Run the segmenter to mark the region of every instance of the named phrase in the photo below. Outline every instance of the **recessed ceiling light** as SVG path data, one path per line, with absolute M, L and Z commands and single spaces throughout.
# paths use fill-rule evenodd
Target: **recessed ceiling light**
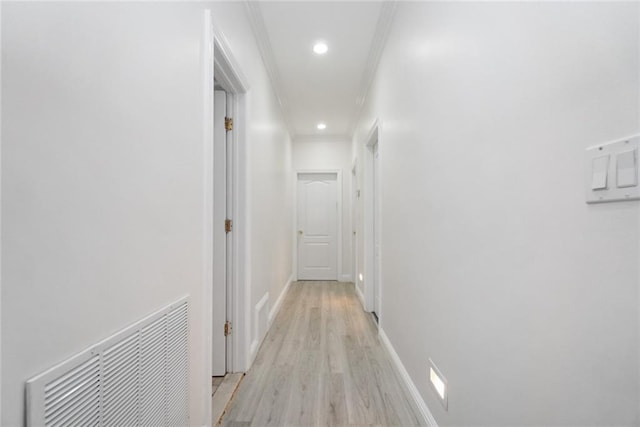
M 313 47 L 313 51 L 317 54 L 321 55 L 324 54 L 328 51 L 328 47 L 326 43 L 322 42 L 317 42 Z
M 317 129 L 320 130 L 322 130 L 326 129 L 326 124 L 324 123 L 318 123 L 317 125 Z

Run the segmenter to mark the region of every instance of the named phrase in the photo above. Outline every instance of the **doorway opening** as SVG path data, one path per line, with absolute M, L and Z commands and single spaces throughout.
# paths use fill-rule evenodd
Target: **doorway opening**
M 247 195 L 245 125 L 245 95 L 248 89 L 248 84 L 227 43 L 226 38 L 215 24 L 208 9 L 204 15 L 203 56 L 204 115 L 205 119 L 204 135 L 206 174 L 204 178 L 205 206 L 204 242 L 205 252 L 205 269 L 203 273 L 205 325 L 203 340 L 206 349 L 203 361 L 206 371 L 211 373 L 205 381 L 210 391 L 212 386 L 211 377 L 246 371 L 248 366 L 248 326 L 246 297 L 248 293 L 246 281 L 248 267 L 246 193 Z M 208 398 L 205 404 L 210 416 L 211 403 Z
M 379 123 L 376 121 L 367 139 L 365 152 L 364 185 L 364 252 L 364 279 L 365 309 L 373 314 L 375 320 L 379 323 L 382 317 L 382 286 L 381 263 L 381 226 L 382 220 L 381 215 L 380 190 L 381 186 L 380 159 Z

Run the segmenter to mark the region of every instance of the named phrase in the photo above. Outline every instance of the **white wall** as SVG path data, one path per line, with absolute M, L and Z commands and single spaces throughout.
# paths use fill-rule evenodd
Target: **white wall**
M 362 158 L 364 141 L 376 117 L 381 119 L 380 154 L 382 174 L 382 252 L 383 290 L 381 324 L 439 425 L 639 425 L 638 322 L 639 202 L 586 206 L 583 188 L 583 152 L 586 147 L 639 132 L 639 3 L 399 3 L 391 32 L 355 141 L 357 157 Z M 427 358 L 432 358 L 449 381 L 449 410 L 445 413 L 427 384 Z
M 352 184 L 352 144 L 348 138 L 334 137 L 301 137 L 294 140 L 292 160 L 294 171 L 329 170 L 340 170 L 342 174 L 342 234 L 340 240 L 342 247 L 342 269 L 339 273 L 339 281 L 352 281 L 352 221 L 351 214 Z
M 282 113 L 262 60 L 248 19 L 246 5 L 242 2 L 216 2 L 213 7 L 215 24 L 221 29 L 232 48 L 234 54 L 248 81 L 251 88 L 246 97 L 247 121 L 247 175 L 249 196 L 247 203 L 249 208 L 245 223 L 249 230 L 249 254 L 246 267 L 246 277 L 249 289 L 248 308 L 249 346 L 256 350 L 269 326 L 255 323 L 255 308 L 265 295 L 269 292 L 269 302 L 263 309 L 270 310 L 275 304 L 292 274 L 292 245 L 290 237 L 293 218 L 292 214 L 291 149 L 291 140 L 282 117 Z M 255 355 L 255 351 L 248 356 L 244 369 L 248 369 Z
M 279 192 L 279 202 L 266 205 L 264 195 L 249 195 L 253 209 L 248 215 L 252 222 L 252 293 L 281 289 L 291 270 L 291 197 L 289 140 L 252 38 L 240 34 L 247 26 L 243 5 L 192 3 L 55 3 L 4 3 L 2 13 L 2 374 L 2 426 L 23 425 L 24 381 L 184 295 L 191 295 L 190 327 L 191 421 L 196 426 L 211 422 L 206 417 L 210 386 L 204 361 L 209 348 L 202 340 L 207 309 L 203 302 L 204 240 L 204 156 L 201 46 L 204 8 L 213 7 L 216 23 L 224 20 L 229 42 L 251 85 L 246 104 L 251 123 L 247 129 L 253 191 Z M 267 254 L 261 246 L 263 239 L 271 241 Z

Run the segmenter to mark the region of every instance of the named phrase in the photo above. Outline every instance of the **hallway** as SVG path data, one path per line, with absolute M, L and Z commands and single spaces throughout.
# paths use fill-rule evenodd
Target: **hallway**
M 256 360 L 241 384 L 223 419 L 223 426 L 342 425 L 365 425 L 406 426 L 420 425 L 417 414 L 377 336 L 377 329 L 372 317 L 363 311 L 356 297 L 353 283 L 327 282 L 293 282 L 282 308 L 258 353 Z
M 228 409 L 224 425 L 307 425 L 550 426 L 640 426 L 640 1 L 536 1 L 216 1 L 54 2 L 0 1 L 0 392 L 0 426 L 84 425 L 89 416 L 100 426 L 210 426 L 214 415 L 212 376 L 247 373 Z

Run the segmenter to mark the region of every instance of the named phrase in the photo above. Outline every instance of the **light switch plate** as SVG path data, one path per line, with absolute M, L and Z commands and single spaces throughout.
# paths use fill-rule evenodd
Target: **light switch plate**
M 640 200 L 640 186 L 638 186 L 638 166 L 637 155 L 640 144 L 640 134 L 628 138 L 588 148 L 586 151 L 585 172 L 586 203 L 602 203 L 619 201 Z

